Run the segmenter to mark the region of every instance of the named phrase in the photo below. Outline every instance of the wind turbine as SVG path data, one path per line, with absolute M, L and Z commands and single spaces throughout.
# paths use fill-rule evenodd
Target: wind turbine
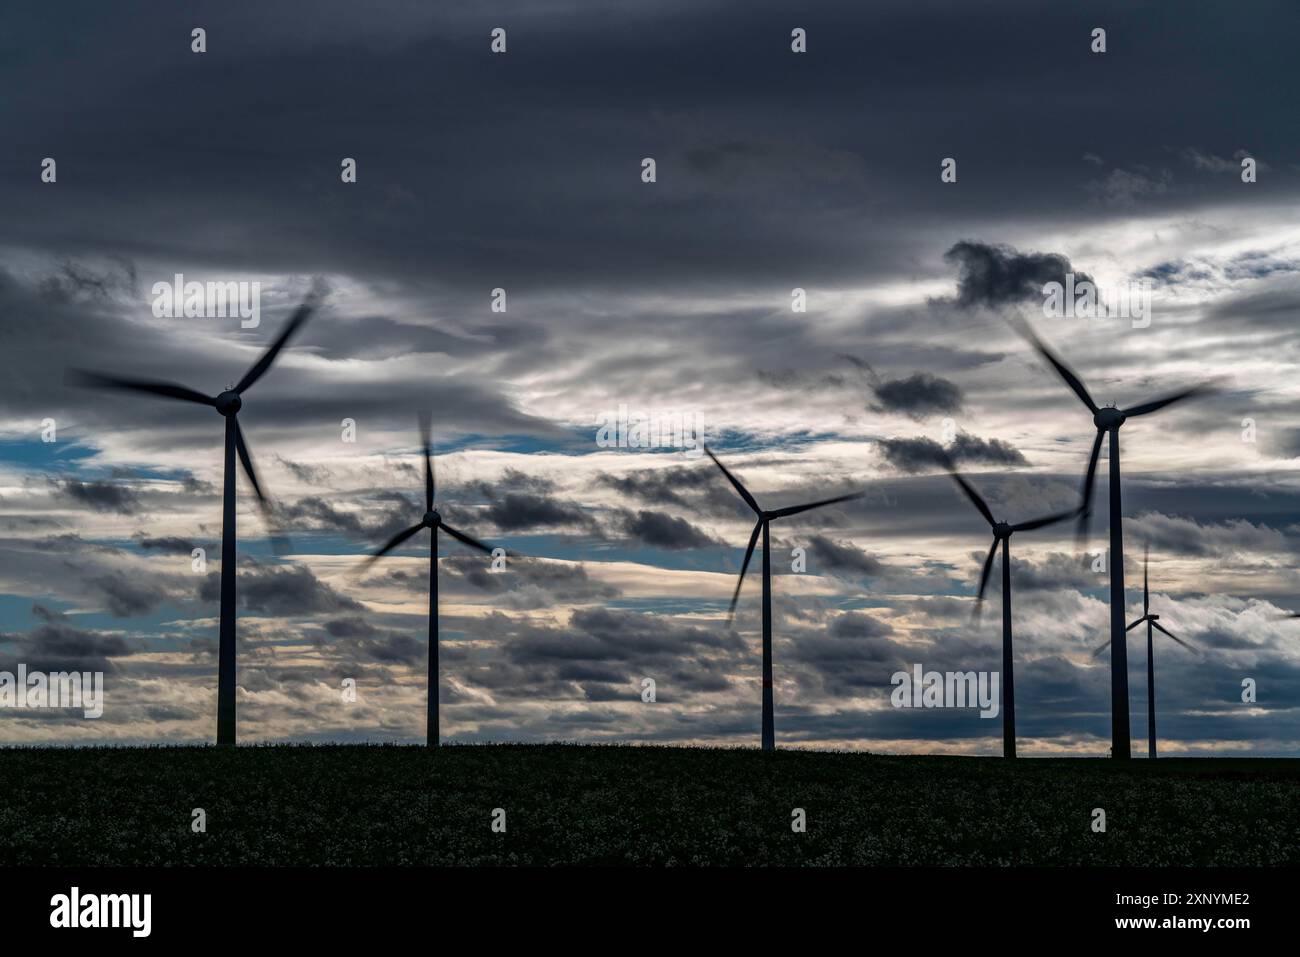
M 730 603 L 728 615 L 729 625 L 733 617 L 744 578 L 760 532 L 763 538 L 762 661 L 762 708 L 761 747 L 765 752 L 775 749 L 772 662 L 771 610 L 771 582 L 769 532 L 770 521 L 789 516 L 823 506 L 859 498 L 866 493 L 858 492 L 806 504 L 765 511 L 761 509 L 754 498 L 742 484 L 716 457 L 706 446 L 705 451 L 757 517 L 757 521 L 751 534 L 735 591 Z
M 1015 708 L 1013 666 L 1012 617 L 1009 540 L 1013 533 L 1041 528 L 1069 519 L 1078 514 L 1082 507 L 1014 524 L 996 520 L 986 502 L 966 480 L 954 469 L 950 469 L 950 475 L 990 525 L 993 533 L 993 541 L 982 569 L 976 607 L 977 614 L 983 597 L 995 555 L 1001 545 L 1002 603 L 1002 710 L 1004 722 L 1004 758 L 1016 758 Z
M 1181 391 L 1122 410 L 1114 406 L 1098 407 L 1076 374 L 1037 338 L 1027 325 L 1021 323 L 1014 326 L 1050 364 L 1092 414 L 1096 433 L 1084 482 L 1079 527 L 1079 538 L 1085 538 L 1090 517 L 1093 482 L 1103 436 L 1108 434 L 1110 531 L 1111 682 L 1112 700 L 1112 756 L 1119 759 L 1128 759 L 1131 755 L 1126 643 L 1121 639 L 1125 632 L 1125 598 L 1123 552 L 1119 428 L 1130 418 L 1145 415 L 1208 390 L 1208 385 L 1203 383 Z
M 295 312 L 277 338 L 237 384 L 212 397 L 184 386 L 163 381 L 130 379 L 81 370 L 71 370 L 68 377 L 72 383 L 86 387 L 134 392 L 191 402 L 212 407 L 225 418 L 218 685 L 217 743 L 220 747 L 236 744 L 236 549 L 235 460 L 237 456 L 268 521 L 274 526 L 269 502 L 261 489 L 237 416 L 243 405 L 242 395 L 265 374 L 288 341 L 310 317 L 319 304 L 321 294 L 314 289 Z M 272 542 L 278 541 L 273 531 Z
M 421 413 L 420 427 L 425 466 L 425 512 L 420 522 L 396 535 L 367 559 L 364 567 L 368 567 L 380 558 L 426 528 L 431 530 L 428 621 L 428 641 L 429 645 L 426 729 L 426 746 L 432 748 L 439 746 L 439 652 L 438 583 L 437 573 L 438 559 L 438 531 L 443 531 L 469 547 L 491 554 L 492 548 L 445 523 L 440 514 L 434 507 L 436 480 L 430 441 L 431 422 L 429 414 Z
M 1159 623 L 1160 616 L 1151 614 L 1149 610 L 1149 595 L 1148 574 L 1149 546 L 1144 550 L 1143 616 L 1128 625 L 1126 632 L 1143 623 L 1147 623 L 1147 679 L 1148 701 L 1149 757 L 1154 760 L 1157 756 L 1156 735 L 1154 667 L 1153 654 L 1153 629 L 1159 631 L 1179 644 L 1191 650 L 1195 650 L 1191 645 L 1175 636 Z M 1095 658 L 1111 643 L 1110 638 L 1093 653 Z

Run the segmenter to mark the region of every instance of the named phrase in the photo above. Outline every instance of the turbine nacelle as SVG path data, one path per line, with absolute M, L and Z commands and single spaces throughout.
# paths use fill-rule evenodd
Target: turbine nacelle
M 437 528 L 441 525 L 442 519 L 440 513 L 436 510 L 429 510 L 424 514 L 422 523 L 425 527 L 432 528 Z
M 994 535 L 998 540 L 1009 538 L 1014 530 L 1011 524 L 1004 521 L 993 523 L 992 529 Z
M 1098 409 L 1093 418 L 1094 423 L 1098 430 L 1106 431 L 1118 428 L 1123 425 L 1127 417 L 1122 411 L 1115 407 L 1109 406 Z
M 242 399 L 238 392 L 231 389 L 221 392 L 213 401 L 214 407 L 222 416 L 229 416 L 237 413 L 242 407 Z

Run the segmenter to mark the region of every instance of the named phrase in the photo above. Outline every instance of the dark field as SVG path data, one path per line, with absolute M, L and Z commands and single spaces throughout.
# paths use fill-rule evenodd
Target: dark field
M 895 757 L 833 753 L 550 745 L 445 747 L 433 754 L 416 747 L 299 747 L 0 750 L 0 865 L 290 865 L 551 865 L 1265 865 L 1300 864 L 1300 761 L 1228 759 L 1135 760 L 1125 769 L 1102 760 L 1023 760 L 1013 764 L 994 758 Z M 806 809 L 807 833 L 791 833 L 791 811 Z M 191 832 L 193 808 L 206 809 L 207 833 Z M 507 833 L 491 832 L 492 810 L 505 808 Z M 1107 833 L 1092 832 L 1092 809 L 1105 809 Z

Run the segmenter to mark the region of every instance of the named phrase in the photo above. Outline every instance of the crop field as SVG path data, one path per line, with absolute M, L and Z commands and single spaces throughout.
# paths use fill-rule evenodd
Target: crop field
M 898 757 L 851 753 L 561 745 L 446 746 L 435 752 L 400 746 L 276 746 L 229 748 L 0 749 L 0 865 L 956 865 L 1300 865 L 1300 761 L 1236 759 L 1135 760 L 1126 768 L 1103 760 Z M 1105 832 L 1093 830 L 1097 808 L 1105 811 Z M 803 809 L 806 831 L 794 831 L 795 809 Z M 206 829 L 194 831 L 195 809 L 202 809 Z

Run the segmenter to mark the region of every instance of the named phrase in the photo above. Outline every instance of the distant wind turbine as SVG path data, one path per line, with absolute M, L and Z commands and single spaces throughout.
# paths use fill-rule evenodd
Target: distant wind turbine
M 488 554 L 493 551 L 490 547 L 445 523 L 434 506 L 436 479 L 430 440 L 431 421 L 429 415 L 421 413 L 420 427 L 425 466 L 425 513 L 419 523 L 397 534 L 381 548 L 368 558 L 365 564 L 367 568 L 380 558 L 426 528 L 431 530 L 428 621 L 428 641 L 429 647 L 426 728 L 426 745 L 431 748 L 438 747 L 440 737 L 439 714 L 439 677 L 438 556 L 438 531 L 443 531 L 467 546 Z
M 1041 528 L 1070 519 L 1079 513 L 1081 507 L 1014 524 L 995 520 L 989 506 L 973 487 L 954 469 L 950 469 L 950 475 L 990 525 L 993 533 L 993 541 L 982 569 L 977 598 L 977 610 L 982 602 L 994 557 L 1001 544 L 1002 606 L 1002 705 L 1005 758 L 1016 758 L 1015 705 L 1013 668 L 1012 613 L 1009 541 L 1013 533 Z
M 762 659 L 762 711 L 761 750 L 770 751 L 775 749 L 772 662 L 771 603 L 771 586 L 769 524 L 771 520 L 790 516 L 819 507 L 859 498 L 865 492 L 857 492 L 811 503 L 767 511 L 761 509 L 754 498 L 736 477 L 705 446 L 705 451 L 757 517 L 757 521 L 751 534 L 735 591 L 729 606 L 728 623 L 733 619 L 739 595 L 760 531 L 763 537 Z
M 1179 644 L 1191 650 L 1195 650 L 1191 645 L 1175 636 L 1159 623 L 1160 616 L 1151 614 L 1149 610 L 1149 583 L 1148 574 L 1149 546 L 1144 552 L 1143 616 L 1127 626 L 1126 632 L 1145 622 L 1147 626 L 1147 668 L 1149 757 L 1153 759 L 1157 758 L 1153 645 L 1153 629 L 1159 631 Z M 1093 653 L 1095 658 L 1112 643 L 1110 638 Z
M 242 395 L 266 373 L 288 341 L 310 317 L 319 304 L 321 294 L 315 289 L 295 312 L 279 336 L 236 385 L 212 397 L 181 385 L 162 381 L 129 379 L 81 370 L 70 370 L 68 378 L 72 384 L 93 388 L 137 392 L 214 407 L 225 419 L 218 685 L 217 745 L 232 746 L 236 743 L 236 549 L 235 460 L 237 456 L 273 531 L 272 542 L 277 543 L 270 504 L 260 486 L 237 416 L 243 405 Z
M 1122 527 L 1120 448 L 1119 429 L 1127 419 L 1152 413 L 1180 401 L 1208 391 L 1208 384 L 1202 384 L 1122 410 L 1113 406 L 1099 407 L 1076 374 L 1037 338 L 1027 325 L 1020 323 L 1015 327 L 1049 363 L 1092 414 L 1096 433 L 1083 486 L 1083 504 L 1079 522 L 1079 539 L 1085 538 L 1091 511 L 1093 482 L 1103 436 L 1109 433 L 1110 579 L 1111 634 L 1112 755 L 1120 760 L 1131 757 L 1126 643 L 1121 639 L 1125 632 L 1125 596 Z

